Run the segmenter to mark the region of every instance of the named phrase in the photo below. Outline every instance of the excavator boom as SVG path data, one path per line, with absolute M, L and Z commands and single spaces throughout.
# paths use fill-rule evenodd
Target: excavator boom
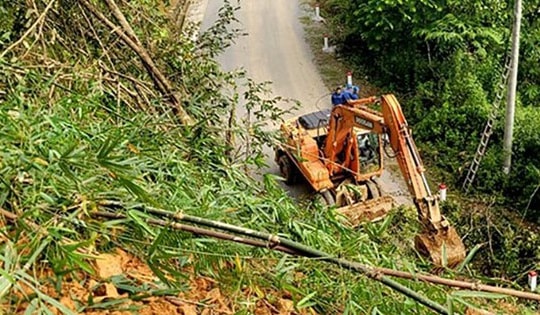
M 416 237 L 415 244 L 418 251 L 430 257 L 435 264 L 440 265 L 455 266 L 464 259 L 466 253 L 465 248 L 458 234 L 441 213 L 438 195 L 433 195 L 426 179 L 424 167 L 400 105 L 394 95 L 388 93 L 376 101 L 372 98 L 353 101 L 346 105 L 342 105 L 342 112 L 347 111 L 355 117 L 351 120 L 355 126 L 369 129 L 375 132 L 388 134 L 390 144 L 394 152 L 403 176 L 414 199 L 414 203 L 418 211 L 418 216 L 423 228 L 422 233 Z M 380 101 L 381 115 L 366 106 L 375 102 Z

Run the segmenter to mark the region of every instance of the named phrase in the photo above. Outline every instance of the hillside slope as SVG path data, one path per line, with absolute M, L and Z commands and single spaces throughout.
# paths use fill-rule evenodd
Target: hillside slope
M 335 213 L 313 203 L 299 204 L 287 196 L 274 176 L 266 175 L 261 182 L 254 180 L 250 170 L 265 163 L 264 145 L 274 140 L 266 124 L 286 113 L 275 105 L 282 100 L 267 96 L 266 87 L 238 73 L 223 72 L 214 59 L 235 37 L 225 23 L 234 19 L 234 8 L 225 6 L 218 21 L 194 42 L 191 28 L 181 29 L 165 0 L 148 6 L 147 1 L 81 1 L 74 3 L 36 1 L 3 3 L 0 18 L 3 24 L 0 45 L 0 131 L 2 135 L 0 169 L 2 185 L 0 305 L 5 313 L 102 313 L 126 312 L 195 314 L 301 314 L 430 313 L 428 309 L 391 290 L 360 275 L 319 262 L 176 231 L 168 222 L 162 226 L 153 225 L 149 207 L 190 214 L 279 234 L 336 255 L 366 263 L 407 270 L 429 270 L 430 265 L 417 256 L 412 247 L 412 236 L 417 230 L 415 214 L 400 208 L 379 224 L 349 229 Z M 459 293 L 413 281 L 402 282 L 439 303 L 449 303 L 459 310 L 466 308 L 464 302 L 484 304 L 485 300 L 470 299 L 475 293 Z M 238 122 L 230 118 L 240 101 L 252 112 L 252 119 Z M 121 216 L 106 220 L 95 215 L 98 210 Z

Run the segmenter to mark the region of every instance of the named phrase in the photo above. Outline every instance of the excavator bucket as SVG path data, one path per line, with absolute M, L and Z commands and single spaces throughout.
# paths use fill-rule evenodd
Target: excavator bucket
M 465 247 L 461 239 L 453 227 L 447 227 L 447 229 L 436 232 L 424 232 L 415 237 L 415 248 L 423 255 L 429 257 L 434 264 L 438 266 L 454 267 L 464 260 L 466 253 Z
M 337 209 L 337 211 L 347 217 L 350 224 L 354 227 L 358 226 L 363 222 L 374 222 L 379 220 L 385 217 L 388 213 L 394 206 L 395 202 L 393 198 L 389 196 L 383 196 L 378 198 L 370 199 L 365 201 L 342 207 Z

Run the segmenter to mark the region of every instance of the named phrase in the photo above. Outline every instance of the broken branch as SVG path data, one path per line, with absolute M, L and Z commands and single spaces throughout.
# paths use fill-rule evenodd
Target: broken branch
M 190 125 L 194 123 L 191 118 L 183 108 L 179 99 L 174 92 L 172 86 L 155 64 L 144 47 L 140 43 L 140 41 L 133 31 L 116 5 L 112 0 L 108 0 L 109 7 L 115 16 L 119 21 L 121 25 L 120 27 L 116 25 L 106 17 L 103 13 L 98 10 L 86 0 L 81 0 L 80 3 L 86 8 L 99 20 L 110 28 L 115 33 L 138 55 L 147 71 L 154 82 L 158 90 L 173 103 L 173 109 L 184 125 Z

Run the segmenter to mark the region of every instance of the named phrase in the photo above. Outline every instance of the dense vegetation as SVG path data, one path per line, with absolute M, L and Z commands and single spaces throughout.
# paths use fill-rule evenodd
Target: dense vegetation
M 510 30 L 512 25 L 513 5 L 505 1 L 493 0 L 473 1 L 465 4 L 460 1 L 383 1 L 328 0 L 323 3 L 342 40 L 344 54 L 363 66 L 363 70 L 383 86 L 407 96 L 407 116 L 414 126 L 419 142 L 435 149 L 426 151 L 437 165 L 449 173 L 449 178 L 458 186 L 462 181 L 476 148 L 499 84 L 505 58 L 509 52 Z M 491 147 L 475 185 L 479 191 L 500 192 L 520 209 L 525 209 L 533 192 L 540 182 L 540 176 L 538 172 L 540 143 L 536 130 L 540 124 L 540 114 L 538 108 L 540 101 L 540 77 L 537 67 L 539 50 L 537 44 L 539 39 L 538 2 L 524 4 L 518 91 L 518 102 L 513 159 L 514 163 L 511 175 L 507 178 L 500 172 L 503 123 L 498 124 Z M 535 195 L 530 202 L 528 215 L 536 220 L 540 211 L 540 195 Z
M 341 53 L 373 81 L 387 91 L 396 91 L 402 96 L 407 117 L 425 157 L 434 173 L 457 190 L 461 186 L 474 154 L 497 93 L 506 94 L 497 87 L 501 82 L 505 58 L 510 54 L 510 38 L 513 19 L 513 2 L 490 0 L 464 2 L 449 0 L 396 1 L 325 0 L 321 4 L 331 27 L 340 41 Z M 486 230 L 485 221 L 491 222 L 488 215 L 472 211 L 473 203 L 463 204 L 464 211 L 452 214 L 459 225 L 469 225 L 471 214 L 478 219 L 466 232 L 475 231 L 473 241 L 485 241 L 487 236 L 495 238 L 495 254 L 483 258 L 497 264 L 489 264 L 490 273 L 521 277 L 523 272 L 537 264 L 540 247 L 535 230 L 527 231 L 521 224 L 524 217 L 533 223 L 540 223 L 540 195 L 538 189 L 540 182 L 540 106 L 540 74 L 538 66 L 540 31 L 538 1 L 524 3 L 523 13 L 516 116 L 514 134 L 512 171 L 508 177 L 502 173 L 504 112 L 504 98 L 498 114 L 498 122 L 473 186 L 475 192 L 484 193 L 483 201 L 476 200 L 475 204 L 484 203 L 488 209 L 494 204 L 503 205 L 508 209 L 506 218 L 494 221 L 501 229 L 499 233 Z
M 118 1 L 118 7 L 134 30 L 130 33 L 115 10 L 115 1 L 19 1 L 3 2 L 0 6 L 0 132 L 2 136 L 0 162 L 1 195 L 0 246 L 0 312 L 50 314 L 52 306 L 65 314 L 107 309 L 122 309 L 123 303 L 114 299 L 98 302 L 90 298 L 75 301 L 74 310 L 61 305 L 63 283 L 76 281 L 82 286 L 89 286 L 93 277 L 93 256 L 120 247 L 139 256 L 150 266 L 157 277 L 143 283 L 115 282 L 133 300 L 143 300 L 153 296 L 173 295 L 186 290 L 191 274 L 215 278 L 239 314 L 253 313 L 263 300 L 272 305 L 285 298 L 293 300 L 298 312 L 312 309 L 322 314 L 371 314 L 428 313 L 426 309 L 381 285 L 358 275 L 314 261 L 295 258 L 148 225 L 144 206 L 154 206 L 225 221 L 261 230 L 276 232 L 333 254 L 373 264 L 410 270 L 430 268 L 412 249 L 412 240 L 417 228 L 414 213 L 401 208 L 378 225 L 367 225 L 353 231 L 330 211 L 323 211 L 317 204 L 299 205 L 289 198 L 272 175 L 264 175 L 262 181 L 254 179 L 254 172 L 263 162 L 262 146 L 273 138 L 263 130 L 269 120 L 278 120 L 282 112 L 274 106 L 278 99 L 267 99 L 267 86 L 252 81 L 240 72 L 224 73 L 213 59 L 238 33 L 227 26 L 234 19 L 234 8 L 227 4 L 220 13 L 220 18 L 209 31 L 193 40 L 194 29 L 178 24 L 177 18 L 171 18 L 168 1 Z M 475 293 L 448 291 L 421 283 L 407 282 L 409 287 L 459 310 L 472 303 L 482 303 Z M 127 215 L 128 219 L 103 221 L 91 216 L 107 200 L 124 205 L 114 210 Z M 235 107 L 243 103 L 251 114 L 241 120 L 234 119 Z M 141 57 L 141 51 L 152 58 L 153 62 Z M 199 311 L 206 307 L 203 300 L 199 302 Z M 5 213 L 17 216 L 7 221 Z M 97 279 L 101 283 L 119 280 Z

